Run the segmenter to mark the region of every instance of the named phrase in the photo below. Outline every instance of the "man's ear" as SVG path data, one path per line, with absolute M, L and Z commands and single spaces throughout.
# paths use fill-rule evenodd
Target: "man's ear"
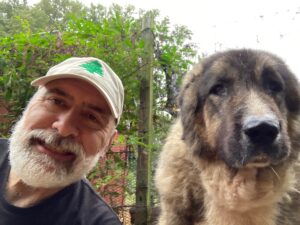
M 112 133 L 112 134 L 109 141 L 108 147 L 110 147 L 115 140 L 117 140 L 119 134 L 117 130 L 115 129 Z
M 108 141 L 106 146 L 105 146 L 104 150 L 100 155 L 100 157 L 104 157 L 105 156 L 107 152 L 110 148 L 114 140 L 115 141 L 117 139 L 118 135 L 118 131 L 116 129 L 114 130 L 113 131 Z
M 118 131 L 115 129 L 114 129 L 111 135 L 105 150 L 105 153 L 108 151 L 114 141 L 117 139 L 118 135 Z

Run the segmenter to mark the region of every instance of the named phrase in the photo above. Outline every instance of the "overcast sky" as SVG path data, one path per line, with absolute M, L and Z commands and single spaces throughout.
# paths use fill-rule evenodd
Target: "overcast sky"
M 270 51 L 282 57 L 300 79 L 300 0 L 250 0 L 246 1 L 238 0 L 182 0 L 180 1 L 170 0 L 82 0 L 85 4 L 98 3 L 109 7 L 113 2 L 123 6 L 129 4 L 139 8 L 147 10 L 152 9 L 158 9 L 162 16 L 168 16 L 173 24 L 186 25 L 194 34 L 193 41 L 197 43 L 199 47 L 199 54 L 204 53 L 209 54 L 224 49 L 240 47 L 262 49 Z M 27 0 L 30 4 L 38 2 L 40 0 Z

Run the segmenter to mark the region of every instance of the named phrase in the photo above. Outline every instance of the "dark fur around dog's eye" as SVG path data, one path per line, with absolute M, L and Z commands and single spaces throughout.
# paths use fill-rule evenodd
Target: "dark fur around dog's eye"
M 228 94 L 228 90 L 226 86 L 225 85 L 225 84 L 220 83 L 215 85 L 210 89 L 210 94 L 220 96 L 226 96 Z
M 282 91 L 283 91 L 283 83 L 280 77 L 272 70 L 267 68 L 265 69 L 264 70 L 262 76 L 263 82 L 263 86 L 272 94 L 276 94 Z

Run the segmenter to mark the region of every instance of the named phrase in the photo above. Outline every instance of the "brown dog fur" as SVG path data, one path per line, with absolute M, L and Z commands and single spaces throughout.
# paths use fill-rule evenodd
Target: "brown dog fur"
M 160 156 L 155 177 L 155 181 L 160 195 L 161 209 L 158 225 L 296 225 L 300 224 L 299 166 L 300 134 L 300 96 L 298 82 L 281 59 L 267 52 L 242 49 L 243 50 L 233 50 L 215 54 L 194 67 L 186 76 L 183 82 L 179 99 L 180 115 L 171 128 Z M 271 121 L 270 128 L 265 129 L 265 124 L 259 126 L 263 133 L 256 129 L 254 133 L 248 127 L 249 123 L 257 120 Z M 273 124 L 278 130 L 278 135 L 274 130 Z

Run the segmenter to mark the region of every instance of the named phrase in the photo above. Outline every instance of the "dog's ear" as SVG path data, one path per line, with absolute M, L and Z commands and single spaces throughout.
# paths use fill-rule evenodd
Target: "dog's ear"
M 201 105 L 200 94 L 199 90 L 201 89 L 200 85 L 200 78 L 202 74 L 202 68 L 200 64 L 197 64 L 191 71 L 186 74 L 182 84 L 180 93 L 178 97 L 178 103 L 180 110 L 180 115 L 181 121 L 183 128 L 182 139 L 189 144 L 192 151 L 201 151 L 201 141 L 199 135 L 198 127 L 199 119 L 199 114 L 201 114 Z
M 190 135 L 193 131 L 195 127 L 195 119 L 197 110 L 198 100 L 197 92 L 195 89 L 195 79 L 191 79 L 190 82 L 183 86 L 183 87 L 180 93 L 179 98 L 180 115 L 183 127 L 183 134 L 182 138 L 185 139 Z
M 289 79 L 289 81 L 287 82 L 294 83 L 290 86 L 288 83 L 289 88 L 285 98 L 286 98 L 287 106 L 288 110 L 294 113 L 299 113 L 300 109 L 300 100 L 299 85 L 295 85 L 297 84 L 297 80 L 295 79 L 296 80 Z
M 282 76 L 285 84 L 285 100 L 287 107 L 288 111 L 289 111 L 292 113 L 299 113 L 300 111 L 300 88 L 299 83 L 297 79 L 293 73 L 284 65 L 286 64 L 281 64 L 281 67 L 279 72 Z

